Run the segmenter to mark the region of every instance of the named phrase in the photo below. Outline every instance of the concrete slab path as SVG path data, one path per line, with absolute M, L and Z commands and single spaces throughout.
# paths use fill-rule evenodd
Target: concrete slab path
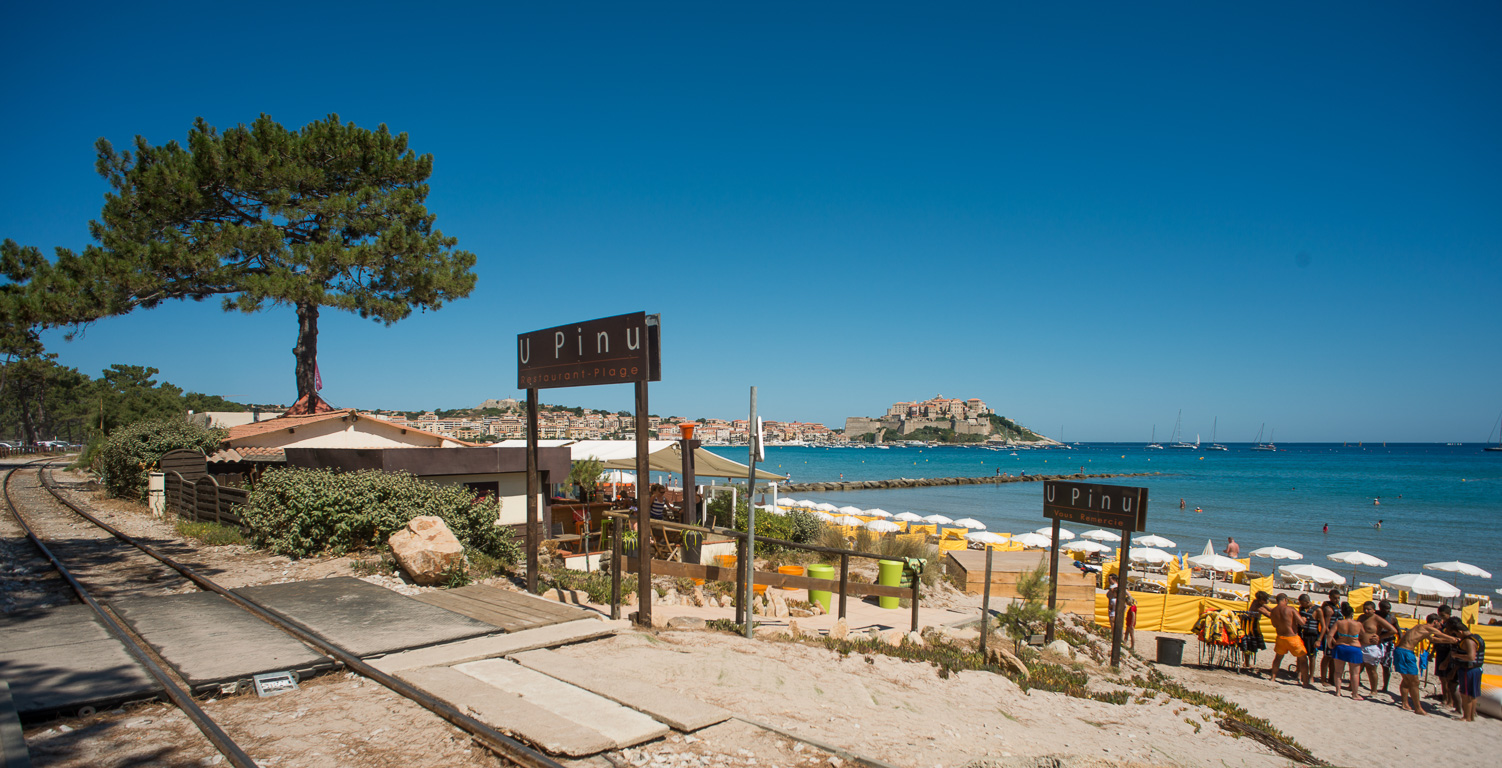
M 16 710 L 24 720 L 33 720 L 55 713 L 75 714 L 81 707 L 97 707 L 154 696 L 160 689 L 155 680 L 134 660 L 87 605 L 72 605 L 0 616 L 0 678 L 8 681 Z
M 646 683 L 623 679 L 608 667 L 583 659 L 566 657 L 545 648 L 516 654 L 510 657 L 525 667 L 586 690 L 643 713 L 682 732 L 691 732 L 727 720 L 732 716 L 730 712 L 719 707 Z
M 474 638 L 392 654 L 371 660 L 370 664 L 381 671 L 395 673 L 402 670 L 436 666 L 445 666 L 483 659 L 500 657 L 541 648 L 548 648 L 610 636 L 631 626 L 625 621 L 608 621 L 593 617 L 585 619 L 506 634 Z

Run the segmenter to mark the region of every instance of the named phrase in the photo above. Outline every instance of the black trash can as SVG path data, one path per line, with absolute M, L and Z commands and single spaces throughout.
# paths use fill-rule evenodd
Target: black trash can
M 1157 663 L 1172 666 L 1182 666 L 1183 652 L 1186 641 L 1180 638 L 1166 637 L 1159 636 L 1157 640 Z

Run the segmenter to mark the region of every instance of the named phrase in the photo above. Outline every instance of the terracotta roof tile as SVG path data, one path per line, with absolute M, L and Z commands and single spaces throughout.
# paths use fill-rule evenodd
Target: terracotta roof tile
M 341 419 L 353 412 L 352 408 L 337 411 L 299 416 L 282 416 L 258 422 L 230 427 L 225 442 L 232 442 L 239 439 L 334 419 Z

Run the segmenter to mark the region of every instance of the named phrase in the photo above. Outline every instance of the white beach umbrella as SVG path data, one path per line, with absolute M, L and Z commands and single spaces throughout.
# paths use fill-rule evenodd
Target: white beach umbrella
M 921 518 L 926 522 L 936 524 L 949 524 L 953 522 L 952 518 L 939 514 L 932 514 Z
M 1087 540 L 1081 540 L 1066 544 L 1061 546 L 1061 551 L 1081 551 L 1089 553 L 1101 553 L 1111 551 L 1111 548 L 1093 541 Z
M 1177 547 L 1176 543 L 1163 537 L 1155 535 L 1149 535 L 1132 540 L 1133 545 L 1140 544 L 1145 547 L 1155 548 L 1168 547 Z
M 1476 566 L 1460 561 L 1450 561 L 1426 564 L 1421 567 L 1426 570 L 1438 571 L 1483 578 L 1491 578 L 1492 574 Z
M 914 522 L 923 521 L 924 517 L 911 512 L 903 512 L 894 516 L 895 520 L 907 522 Z
M 775 515 L 782 516 L 786 515 L 787 513 L 785 509 L 768 504 L 757 504 L 756 508 L 770 513 Z
M 1208 554 L 1204 554 L 1187 558 L 1188 562 L 1196 566 L 1207 569 L 1212 571 L 1212 592 L 1214 588 L 1215 575 L 1222 572 L 1232 573 L 1246 570 L 1246 566 L 1234 559 L 1212 552 Z
M 965 538 L 970 541 L 983 544 L 1001 544 L 1006 542 L 1008 537 L 1002 536 L 996 533 L 985 531 L 967 533 Z
M 874 532 L 885 533 L 901 530 L 901 526 L 896 523 L 885 520 L 875 520 L 866 523 L 866 528 Z
M 1279 560 L 1293 560 L 1302 559 L 1303 556 L 1299 553 L 1288 549 L 1276 546 L 1270 546 L 1254 550 L 1249 553 L 1250 556 L 1267 558 Z
M 1344 577 L 1331 570 L 1312 564 L 1278 566 L 1278 572 L 1286 577 L 1290 578 L 1306 580 L 1322 586 L 1343 586 L 1348 582 Z
M 1093 529 L 1080 535 L 1084 538 L 1100 541 L 1118 542 L 1122 539 L 1118 534 L 1101 529 Z
M 601 476 L 601 482 L 617 484 L 623 484 L 634 483 L 636 479 L 635 473 L 623 470 L 608 470 Z
M 982 530 L 986 529 L 986 525 L 972 518 L 962 518 L 962 519 L 954 521 L 954 525 L 964 527 L 973 530 Z
M 814 507 L 817 509 L 832 514 L 839 511 L 839 508 L 830 503 L 819 503 Z
M 833 522 L 839 525 L 855 526 L 859 526 L 863 525 L 865 521 L 858 517 L 850 515 L 841 515 L 833 517 Z
M 1075 538 L 1075 534 L 1067 529 L 1061 527 L 1059 530 L 1059 539 L 1062 541 L 1067 541 Z M 1052 526 L 1046 526 L 1036 530 L 1035 533 L 1046 536 L 1052 537 Z
M 1034 533 L 1026 533 L 1011 537 L 1011 541 L 1027 548 L 1048 548 L 1052 543 L 1051 538 Z
M 1402 574 L 1381 579 L 1380 583 L 1388 588 L 1406 591 L 1415 595 L 1448 598 L 1458 597 L 1462 594 L 1461 590 L 1442 580 L 1422 574 Z
M 1207 543 L 1202 551 L 1201 555 L 1210 555 L 1215 554 L 1213 543 L 1207 538 Z
M 801 500 L 791 501 L 789 503 L 798 507 L 806 509 L 818 509 L 818 502 L 808 499 Z
M 1127 558 L 1132 562 L 1152 564 L 1164 564 L 1174 559 L 1174 556 L 1160 549 L 1149 547 L 1142 547 L 1142 548 L 1132 547 Z
M 867 516 L 882 518 L 888 518 L 892 517 L 892 514 L 883 509 L 877 508 L 864 510 L 864 515 Z
M 1328 555 L 1327 559 L 1357 566 L 1376 567 L 1384 567 L 1388 565 L 1387 561 L 1359 551 L 1347 551 Z
M 836 511 L 844 515 L 862 515 L 864 511 L 860 508 L 852 505 L 847 505 L 838 507 Z
M 821 521 L 833 523 L 835 519 L 834 516 L 820 510 L 813 510 L 809 513 Z

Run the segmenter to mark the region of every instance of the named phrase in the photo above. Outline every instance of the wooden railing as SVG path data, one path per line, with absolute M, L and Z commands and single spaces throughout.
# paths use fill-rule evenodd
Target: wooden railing
M 190 481 L 175 471 L 167 471 L 165 475 L 165 509 L 181 518 L 197 522 L 210 522 L 245 527 L 240 513 L 240 507 L 247 502 L 249 490 L 220 484 L 213 476 L 206 475 Z
M 10 447 L 0 446 L 0 459 L 16 456 L 45 455 L 59 453 L 67 453 L 67 449 L 60 449 L 49 447 L 28 446 L 16 447 Z

